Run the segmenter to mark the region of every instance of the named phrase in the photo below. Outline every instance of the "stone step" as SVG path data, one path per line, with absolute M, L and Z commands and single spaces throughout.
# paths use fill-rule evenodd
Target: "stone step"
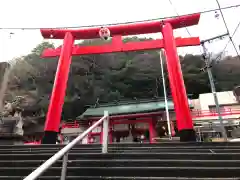
M 133 148 L 135 149 L 127 148 L 113 148 L 112 147 L 108 148 L 108 150 L 109 153 L 117 153 L 117 152 L 121 153 L 142 152 L 156 152 L 163 153 L 169 152 L 188 153 L 213 153 L 236 153 L 240 152 L 240 148 L 238 149 L 231 149 L 233 148 L 226 149 L 216 148 L 208 149 L 210 148 L 203 149 L 199 149 L 177 148 L 173 149 L 161 148 Z M 57 149 L 28 149 L 0 150 L 0 154 L 35 154 L 50 153 L 54 153 L 58 152 L 61 148 Z M 75 148 L 70 151 L 72 153 L 99 153 L 102 151 L 101 148 Z
M 193 147 L 204 148 L 202 147 L 209 148 L 214 148 L 220 147 L 218 148 L 231 147 L 235 147 L 239 148 L 240 146 L 240 142 L 196 142 L 184 143 L 186 142 L 162 142 L 160 143 L 156 143 L 152 144 L 146 143 L 117 143 L 109 144 L 109 147 L 163 147 L 167 148 L 186 147 Z M 35 148 L 39 147 L 44 148 L 50 148 L 63 147 L 66 145 L 0 145 L 0 149 L 18 149 L 23 148 L 23 149 L 27 147 L 30 148 Z M 102 145 L 98 144 L 87 144 L 89 145 L 84 144 L 80 144 L 75 146 L 76 147 L 82 147 L 80 148 L 87 147 L 99 147 Z
M 98 176 L 68 176 L 67 175 L 66 180 L 80 180 L 78 179 L 87 180 L 236 180 L 240 179 L 240 177 L 230 178 L 223 178 L 219 177 L 215 178 L 201 178 L 191 177 L 193 178 L 185 177 L 114 177 L 104 176 L 106 177 Z M 13 177 L 5 176 L 0 176 L 0 180 L 19 180 L 24 178 L 24 176 L 11 176 Z M 37 179 L 39 180 L 59 180 L 60 178 L 60 176 L 42 176 Z
M 69 176 L 111 176 L 116 176 L 121 177 L 130 176 L 135 177 L 133 176 L 148 177 L 170 177 L 174 176 L 183 177 L 198 177 L 205 178 L 210 177 L 214 178 L 223 177 L 221 178 L 230 177 L 240 177 L 240 167 L 68 167 L 67 174 Z M 32 172 L 35 169 L 32 167 L 17 167 L 19 168 L 13 167 L 1 167 L 0 172 L 1 176 L 8 176 L 14 172 L 14 176 L 25 176 Z M 52 167 L 42 175 L 51 176 L 59 176 L 61 172 L 61 167 Z
M 235 179 L 229 177 L 240 177 L 240 143 L 173 143 L 147 144 L 129 143 L 127 144 L 109 144 L 109 153 L 105 154 L 101 154 L 101 145 L 97 144 L 91 145 L 77 145 L 69 152 L 67 176 L 68 175 L 67 179 L 101 180 L 112 179 L 120 180 L 140 179 L 144 180 L 151 179 L 190 179 L 206 179 L 210 177 L 217 179 Z M 22 179 L 62 148 L 65 146 L 61 145 L 25 145 L 23 146 L 0 146 L 0 179 Z M 46 171 L 40 179 L 60 179 L 62 163 L 60 158 L 50 169 Z
M 69 160 L 86 159 L 92 160 L 97 159 L 150 159 L 171 159 L 200 160 L 204 159 L 215 160 L 240 160 L 240 153 L 210 153 L 212 152 L 206 153 L 192 153 L 186 152 L 188 153 L 170 152 L 162 153 L 148 152 L 138 153 L 140 152 L 124 153 L 109 153 L 105 154 L 99 153 L 71 153 L 70 151 L 69 156 Z M 51 157 L 55 153 L 32 153 L 30 154 L 0 154 L 0 159 L 3 160 L 45 160 Z
M 119 150 L 133 150 L 144 149 L 169 150 L 173 150 L 178 149 L 183 150 L 187 149 L 194 150 L 199 150 L 218 149 L 225 150 L 229 149 L 236 150 L 240 150 L 240 146 L 218 146 L 213 147 L 211 146 L 186 146 L 168 147 L 163 146 L 151 147 L 138 147 L 130 146 L 122 147 L 112 146 L 108 146 L 108 149 Z M 63 146 L 49 147 L 50 148 L 46 147 L 37 146 L 37 145 L 34 147 L 30 147 L 26 146 L 25 148 L 16 148 L 0 149 L 0 152 L 17 151 L 30 151 L 49 150 L 59 150 L 63 148 Z M 73 150 L 97 150 L 102 148 L 102 146 L 90 147 L 92 146 L 84 146 L 82 147 L 76 146 L 71 149 Z
M 112 167 L 116 166 L 121 167 L 207 167 L 240 167 L 240 160 L 189 160 L 185 160 L 163 159 L 164 160 L 156 159 L 109 159 L 111 160 L 99 159 L 89 160 L 83 159 L 80 159 L 76 160 L 69 160 L 68 163 L 68 167 Z M 44 160 L 18 160 L 6 161 L 0 160 L 0 167 L 37 167 L 41 165 L 41 164 L 45 162 Z M 53 165 L 53 167 L 61 167 L 62 165 L 62 161 L 60 160 Z

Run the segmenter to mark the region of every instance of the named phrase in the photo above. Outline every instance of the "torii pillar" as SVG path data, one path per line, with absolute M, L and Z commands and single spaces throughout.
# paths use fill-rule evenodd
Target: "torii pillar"
M 42 143 L 45 144 L 55 144 L 59 128 L 67 83 L 68 76 L 71 62 L 71 55 L 78 55 L 95 54 L 143 50 L 158 49 L 164 48 L 167 59 L 167 67 L 172 95 L 175 109 L 177 125 L 181 141 L 195 141 L 196 139 L 194 129 L 184 83 L 181 68 L 177 51 L 177 47 L 200 45 L 200 41 L 198 37 L 188 38 L 174 38 L 172 30 L 198 24 L 200 18 L 200 14 L 195 14 L 193 15 L 181 16 L 176 18 L 163 20 L 164 21 L 143 22 L 139 23 L 118 25 L 107 27 L 110 30 L 112 38 L 112 43 L 100 46 L 73 46 L 74 40 L 99 38 L 99 33 L 100 27 L 74 30 L 62 29 L 41 29 L 41 32 L 44 38 L 60 39 L 64 39 L 62 47 L 55 49 L 46 49 L 43 54 L 43 57 L 53 57 L 60 56 L 55 79 L 51 98 L 47 115 Z M 122 43 L 122 36 L 154 33 L 162 32 L 163 36 L 163 40 L 158 39 L 156 40 L 151 40 L 140 42 L 134 42 Z

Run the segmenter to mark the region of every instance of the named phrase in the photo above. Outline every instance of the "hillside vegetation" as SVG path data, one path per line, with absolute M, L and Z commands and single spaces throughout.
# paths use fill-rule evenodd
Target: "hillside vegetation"
M 123 99 L 135 99 L 160 97 L 163 96 L 163 89 L 161 77 L 161 72 L 159 58 L 159 51 L 147 51 L 143 52 L 131 52 L 73 57 L 66 95 L 62 118 L 66 120 L 74 118 L 82 113 L 86 109 L 87 105 L 92 105 L 96 103 L 117 101 Z M 50 43 L 44 42 L 33 49 L 31 53 L 23 57 L 17 58 L 10 77 L 8 89 L 5 98 L 8 101 L 13 101 L 16 96 L 22 96 L 26 99 L 22 104 L 23 108 L 37 112 L 35 115 L 24 114 L 27 116 L 37 116 L 36 114 L 45 114 L 47 111 L 57 65 L 57 58 L 42 59 L 40 56 L 42 51 L 46 48 L 53 47 Z M 204 65 L 201 55 L 194 55 L 188 54 L 180 58 L 187 92 L 192 98 L 196 98 L 201 93 L 205 93 L 210 91 L 207 73 L 200 70 Z M 212 69 L 216 85 L 218 91 L 228 90 L 232 90 L 235 86 L 240 84 L 240 60 L 235 57 L 226 57 L 220 61 L 212 61 L 213 68 Z M 104 43 L 100 40 L 95 40 L 91 41 L 85 41 L 81 44 L 99 44 Z M 141 41 L 146 39 L 127 38 L 125 41 Z M 167 84 L 168 93 L 170 94 L 169 84 Z M 166 67 L 164 67 L 166 76 L 167 79 Z

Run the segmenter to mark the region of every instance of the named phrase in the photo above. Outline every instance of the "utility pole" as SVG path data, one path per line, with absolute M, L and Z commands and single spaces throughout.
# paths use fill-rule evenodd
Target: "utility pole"
M 207 50 L 205 46 L 205 42 L 209 42 L 214 40 L 217 39 L 221 39 L 225 36 L 230 35 L 227 33 L 219 36 L 218 36 L 205 40 L 201 41 L 201 44 L 204 52 L 203 56 L 205 63 L 205 67 L 203 68 L 203 72 L 206 68 L 208 75 L 210 84 L 212 93 L 213 95 L 216 107 L 216 110 L 218 114 L 218 119 L 219 119 L 222 132 L 222 135 L 224 139 L 224 141 L 227 141 L 227 134 L 224 126 L 223 121 L 221 114 L 219 103 L 216 90 L 212 73 L 211 69 L 210 60 L 207 54 Z

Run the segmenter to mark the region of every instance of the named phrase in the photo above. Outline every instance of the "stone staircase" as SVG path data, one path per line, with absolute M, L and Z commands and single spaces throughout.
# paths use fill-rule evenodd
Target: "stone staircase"
M 157 144 L 113 144 L 109 145 L 109 154 L 101 154 L 101 145 L 78 145 L 69 152 L 67 175 L 66 180 L 73 180 L 82 179 L 85 180 L 143 180 L 170 180 L 200 179 L 204 180 L 209 179 L 214 179 L 218 180 L 225 179 L 240 179 L 240 143 L 165 143 Z M 21 180 L 64 146 L 58 145 L 33 145 L 3 146 L 0 146 L 0 180 Z M 57 162 L 38 179 L 55 180 L 59 180 L 61 175 L 62 161 Z

